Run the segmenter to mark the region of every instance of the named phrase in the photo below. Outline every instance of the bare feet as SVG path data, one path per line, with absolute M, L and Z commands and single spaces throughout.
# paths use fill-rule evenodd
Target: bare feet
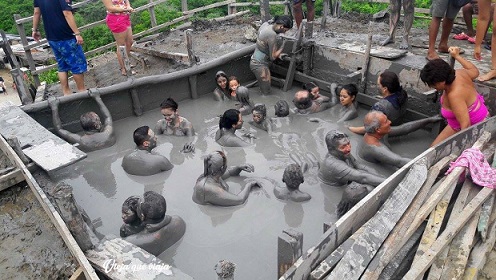
M 404 38 L 403 36 L 402 42 L 400 44 L 399 48 L 402 49 L 409 49 L 410 47 L 408 36 L 407 34 Z
M 439 57 L 439 56 L 435 50 L 431 51 L 430 49 L 427 54 L 426 59 L 430 61 L 431 60 L 438 59 Z
M 487 73 L 483 75 L 478 77 L 477 80 L 480 81 L 486 81 L 496 78 L 496 69 L 492 69 L 494 70 L 491 70 Z
M 448 49 L 450 48 L 446 45 L 439 45 L 437 50 L 439 51 L 437 52 L 444 53 L 449 53 Z
M 380 45 L 383 46 L 393 43 L 394 43 L 394 38 L 392 36 L 388 36 L 388 38 L 382 42 L 381 43 Z

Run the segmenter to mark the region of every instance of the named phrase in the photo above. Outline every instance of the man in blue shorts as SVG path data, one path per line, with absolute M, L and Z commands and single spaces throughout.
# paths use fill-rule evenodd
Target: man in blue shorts
M 87 70 L 87 62 L 82 48 L 83 40 L 75 21 L 72 11 L 72 0 L 34 0 L 34 7 L 32 37 L 38 41 L 42 38 L 38 28 L 41 15 L 43 18 L 44 28 L 48 42 L 53 51 L 58 64 L 58 75 L 64 96 L 71 93 L 68 82 L 68 71 L 71 71 L 77 87 L 78 91 L 85 91 L 84 80 L 84 74 Z
M 315 0 L 293 0 L 293 4 L 294 18 L 296 22 L 297 26 L 298 29 L 303 19 L 303 11 L 302 6 L 303 2 L 306 2 L 307 12 L 307 22 L 311 23 L 314 19 L 315 12 L 314 8 L 314 4 Z
M 454 6 L 453 0 L 433 0 L 430 10 L 432 18 L 429 29 L 429 47 L 427 55 L 427 60 L 431 60 L 439 58 L 439 56 L 435 49 L 435 45 L 437 36 L 442 18 L 442 31 L 440 41 L 438 46 L 437 51 L 443 53 L 448 53 L 448 41 L 454 22 L 454 20 L 461 7 Z

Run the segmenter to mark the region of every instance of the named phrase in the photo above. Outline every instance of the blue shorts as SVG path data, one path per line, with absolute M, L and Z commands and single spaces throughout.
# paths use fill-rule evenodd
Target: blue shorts
M 87 71 L 87 62 L 83 51 L 82 46 L 77 44 L 77 41 L 74 37 L 74 39 L 59 41 L 48 41 L 50 46 L 52 49 L 58 64 L 58 72 L 66 72 L 70 71 L 74 74 L 81 74 Z

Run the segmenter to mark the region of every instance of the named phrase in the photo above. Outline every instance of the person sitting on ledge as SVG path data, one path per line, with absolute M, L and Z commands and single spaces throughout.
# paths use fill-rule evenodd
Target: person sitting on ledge
M 218 144 L 222 146 L 229 147 L 240 147 L 249 146 L 251 143 L 246 142 L 235 134 L 236 130 L 242 128 L 243 122 L 242 116 L 239 110 L 233 109 L 227 109 L 224 113 L 220 118 L 219 123 L 219 129 L 216 134 L 215 139 Z
M 279 100 L 275 103 L 274 107 L 275 111 L 275 116 L 278 117 L 286 117 L 288 116 L 290 111 L 289 108 L 289 104 L 284 100 Z
M 52 117 L 55 131 L 65 140 L 71 143 L 78 143 L 81 150 L 87 152 L 109 147 L 115 144 L 116 140 L 113 132 L 112 119 L 110 112 L 103 102 L 98 91 L 94 91 L 88 90 L 89 96 L 93 98 L 97 103 L 104 118 L 104 124 L 102 125 L 100 118 L 95 112 L 88 112 L 81 115 L 80 122 L 84 132 L 83 135 L 72 133 L 62 128 L 62 124 L 59 115 L 59 111 L 58 109 L 60 102 L 59 98 L 52 97 L 47 100 L 52 111 Z
M 261 184 L 254 181 L 247 183 L 238 195 L 229 192 L 229 187 L 224 180 L 232 176 L 239 176 L 241 171 L 251 172 L 255 171 L 253 165 L 249 164 L 234 166 L 227 169 L 227 159 L 225 155 L 222 151 L 217 151 L 204 157 L 204 173 L 197 179 L 192 198 L 195 203 L 202 205 L 210 204 L 220 206 L 230 206 L 241 205 L 246 201 L 251 190 L 256 187 L 261 187 Z
M 439 115 L 402 124 L 402 125 L 391 127 L 391 122 L 384 113 L 377 111 L 372 111 L 367 113 L 364 120 L 364 125 L 366 132 L 363 138 L 362 144 L 359 149 L 358 154 L 365 160 L 371 162 L 388 164 L 399 168 L 408 163 L 411 159 L 402 157 L 390 150 L 382 141 L 386 135 L 393 136 L 404 135 L 424 127 L 428 124 L 437 122 L 443 119 Z
M 270 133 L 272 130 L 270 121 L 266 117 L 266 106 L 263 104 L 259 103 L 254 106 L 252 110 L 252 121 L 249 122 L 251 125 L 259 129 L 266 131 Z
M 300 114 L 307 114 L 320 112 L 325 110 L 331 108 L 333 104 L 330 102 L 326 102 L 320 103 L 312 99 L 311 93 L 306 90 L 302 90 L 295 93 L 295 98 L 294 96 L 293 102 L 296 108 L 296 112 Z
M 182 136 L 190 136 L 194 135 L 194 130 L 192 124 L 185 118 L 179 115 L 178 110 L 178 105 L 172 98 L 168 98 L 162 102 L 160 106 L 161 108 L 161 112 L 164 117 L 164 119 L 158 121 L 156 125 L 154 130 L 156 134 L 160 134 Z
M 156 256 L 157 256 L 181 239 L 185 232 L 186 228 L 185 222 L 181 217 L 174 215 L 172 216 L 166 215 L 166 201 L 163 196 L 153 191 L 146 191 L 142 198 L 135 196 L 128 197 L 122 206 L 122 218 L 124 223 L 120 229 L 120 236 L 125 240 L 143 249 Z
M 347 185 L 351 182 L 355 182 L 370 185 L 374 187 L 377 186 L 385 180 L 385 178 L 379 175 L 377 175 L 375 171 L 365 165 L 359 164 L 351 153 L 351 142 L 346 134 L 337 130 L 331 130 L 326 134 L 325 141 L 328 151 L 323 161 L 320 165 L 318 176 L 321 181 L 329 185 L 338 187 Z
M 299 164 L 291 164 L 286 167 L 284 171 L 282 180 L 285 185 L 284 187 L 278 186 L 274 187 L 274 194 L 278 199 L 285 200 L 289 200 L 297 202 L 301 202 L 306 201 L 311 199 L 311 196 L 307 193 L 303 192 L 299 190 L 299 186 L 304 182 L 304 178 L 303 174 L 302 169 Z
M 166 157 L 152 152 L 156 145 L 157 138 L 152 130 L 147 126 L 143 126 L 136 129 L 133 134 L 134 141 L 137 146 L 135 150 L 123 158 L 122 165 L 123 168 L 128 174 L 142 176 L 146 176 L 155 174 L 172 169 L 174 167 Z

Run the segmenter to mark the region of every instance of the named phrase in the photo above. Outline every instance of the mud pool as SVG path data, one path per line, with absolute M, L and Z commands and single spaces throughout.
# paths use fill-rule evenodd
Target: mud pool
M 250 126 L 251 115 L 243 116 L 244 126 L 238 133 L 253 132 L 257 138 L 252 140 L 255 145 L 244 148 L 228 148 L 219 146 L 213 139 L 218 127 L 218 116 L 228 109 L 234 107 L 234 101 L 215 102 L 210 94 L 197 99 L 179 102 L 179 114 L 193 123 L 196 133 L 193 137 L 158 136 L 158 145 L 154 150 L 164 155 L 175 165 L 174 170 L 151 176 L 140 177 L 126 174 L 121 167 L 122 158 L 135 148 L 131 133 L 139 126 L 147 125 L 153 128 L 157 120 L 162 118 L 159 109 L 147 112 L 142 117 L 131 117 L 114 123 L 117 143 L 110 148 L 90 153 L 87 159 L 61 170 L 53 176 L 55 181 L 64 181 L 72 185 L 77 202 L 84 208 L 101 234 L 118 236 L 121 223 L 121 204 L 130 195 L 141 195 L 146 191 L 152 190 L 162 194 L 167 200 L 167 214 L 182 216 L 187 226 L 185 235 L 180 241 L 160 255 L 159 258 L 197 279 L 217 279 L 213 266 L 220 260 L 225 259 L 237 263 L 235 278 L 239 280 L 248 279 L 274 279 L 277 275 L 277 237 L 284 229 L 291 228 L 304 233 L 303 251 L 316 244 L 323 232 L 323 222 L 336 222 L 335 208 L 341 197 L 341 189 L 328 186 L 320 182 L 317 176 L 319 166 L 311 164 L 314 156 L 319 162 L 327 152 L 324 140 L 325 134 L 332 129 L 340 129 L 349 134 L 352 144 L 352 154 L 360 161 L 356 153 L 361 136 L 349 133 L 345 126 L 360 125 L 367 109 L 359 108 L 359 118 L 341 125 L 332 122 L 337 119 L 338 107 L 313 115 L 292 115 L 274 120 L 274 129 L 271 135 Z M 193 188 L 197 179 L 203 171 L 203 156 L 216 150 L 223 150 L 227 154 L 228 166 L 249 163 L 255 165 L 255 173 L 242 172 L 240 177 L 232 177 L 226 180 L 232 193 L 238 193 L 246 182 L 254 177 L 261 178 L 265 183 L 263 189 L 253 191 L 244 205 L 232 207 L 200 206 L 192 201 Z M 292 162 L 290 154 L 294 155 L 312 166 L 305 174 L 305 181 L 299 189 L 310 194 L 312 199 L 303 203 L 287 202 L 276 199 L 273 193 L 273 182 L 282 185 L 282 175 L 285 167 Z M 412 158 L 428 148 L 433 139 L 428 131 L 422 130 L 406 136 L 390 139 L 393 152 Z M 285 94 L 274 87 L 272 96 L 259 96 L 257 87 L 250 89 L 250 97 L 254 103 L 266 103 L 268 117 L 274 117 L 273 105 L 280 99 L 285 99 L 290 105 L 294 95 L 299 88 L 294 88 Z M 182 154 L 180 151 L 184 143 L 193 141 L 197 150 L 194 154 Z M 395 170 L 369 164 L 385 175 L 391 175 Z M 309 122 L 308 118 L 319 118 L 328 122 Z

